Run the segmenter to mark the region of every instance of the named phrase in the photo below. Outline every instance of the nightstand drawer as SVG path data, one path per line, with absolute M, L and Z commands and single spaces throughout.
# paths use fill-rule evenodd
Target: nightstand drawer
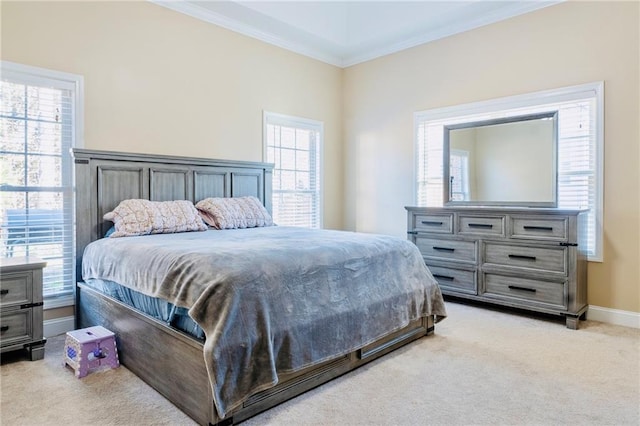
M 455 260 L 470 262 L 476 262 L 476 243 L 472 241 L 438 239 L 434 239 L 425 237 L 417 236 L 415 242 L 423 256 L 434 259 Z
M 458 292 L 462 292 L 477 295 L 477 286 L 476 273 L 475 271 L 471 271 L 428 265 L 428 267 L 434 277 L 438 282 L 439 286 L 443 289 L 450 289 Z
M 0 307 L 3 308 L 16 305 L 21 305 L 31 303 L 32 299 L 32 273 L 8 273 L 6 274 L 2 274 L 2 279 L 0 283 Z
M 32 334 L 32 317 L 33 313 L 31 308 L 26 309 L 10 311 L 2 314 L 0 318 L 0 346 L 6 346 L 18 343 L 23 340 L 26 341 L 31 340 Z
M 566 241 L 568 237 L 568 218 L 564 217 L 556 218 L 540 218 L 511 216 L 511 238 L 547 240 L 560 241 Z
M 465 234 L 482 235 L 491 236 L 504 236 L 505 232 L 505 216 L 478 216 L 459 214 L 458 219 L 458 234 Z
M 565 274 L 567 273 L 567 259 L 565 247 L 542 247 L 513 245 L 488 242 L 484 242 L 484 260 L 485 264 L 490 264 L 555 272 Z
M 453 214 L 416 214 L 414 217 L 414 230 L 419 231 L 438 233 L 446 233 L 450 234 L 453 233 Z
M 564 308 L 566 307 L 565 286 L 565 282 L 554 282 L 537 280 L 518 277 L 505 276 L 496 274 L 484 274 L 484 295 L 513 298 L 533 302 L 547 304 Z

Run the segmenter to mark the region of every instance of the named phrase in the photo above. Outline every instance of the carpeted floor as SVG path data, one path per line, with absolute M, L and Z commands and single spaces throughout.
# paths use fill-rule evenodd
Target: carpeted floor
M 437 326 L 435 335 L 422 339 L 340 378 L 246 421 L 245 425 L 547 425 L 569 424 L 590 425 L 640 425 L 640 330 L 587 321 L 576 331 L 566 329 L 562 322 L 448 302 L 449 317 Z M 2 355 L 0 394 L 0 421 L 1 425 L 192 425 L 192 421 L 125 368 L 95 372 L 82 379 L 75 379 L 72 369 L 62 366 L 63 335 L 47 341 L 45 360 L 32 362 L 12 353 Z

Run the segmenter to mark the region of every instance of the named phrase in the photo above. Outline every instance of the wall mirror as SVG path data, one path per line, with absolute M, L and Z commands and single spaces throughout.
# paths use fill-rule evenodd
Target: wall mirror
M 557 207 L 557 111 L 509 117 L 444 126 L 443 164 L 444 168 L 444 205 L 451 205 L 553 207 Z

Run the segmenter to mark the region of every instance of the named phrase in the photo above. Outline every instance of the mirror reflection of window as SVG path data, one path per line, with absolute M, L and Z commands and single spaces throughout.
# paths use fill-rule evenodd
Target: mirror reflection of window
M 464 150 L 457 150 L 455 149 L 450 151 L 450 187 L 451 191 L 450 198 L 453 201 L 467 201 L 470 199 L 469 188 L 469 152 Z

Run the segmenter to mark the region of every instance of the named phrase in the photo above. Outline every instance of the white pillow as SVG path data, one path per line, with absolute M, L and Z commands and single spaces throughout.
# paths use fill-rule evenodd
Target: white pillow
M 205 222 L 213 228 L 218 229 L 251 228 L 254 227 L 273 226 L 273 222 L 272 218 L 260 201 L 256 197 L 248 196 L 249 197 L 225 198 L 207 198 L 198 202 L 196 206 Z
M 166 233 L 173 233 L 193 231 L 205 231 L 207 227 L 192 202 L 184 200 L 158 202 L 141 199 L 129 199 L 123 201 L 111 212 L 105 214 L 103 218 L 114 222 L 115 230 L 109 237 L 119 237 Z

